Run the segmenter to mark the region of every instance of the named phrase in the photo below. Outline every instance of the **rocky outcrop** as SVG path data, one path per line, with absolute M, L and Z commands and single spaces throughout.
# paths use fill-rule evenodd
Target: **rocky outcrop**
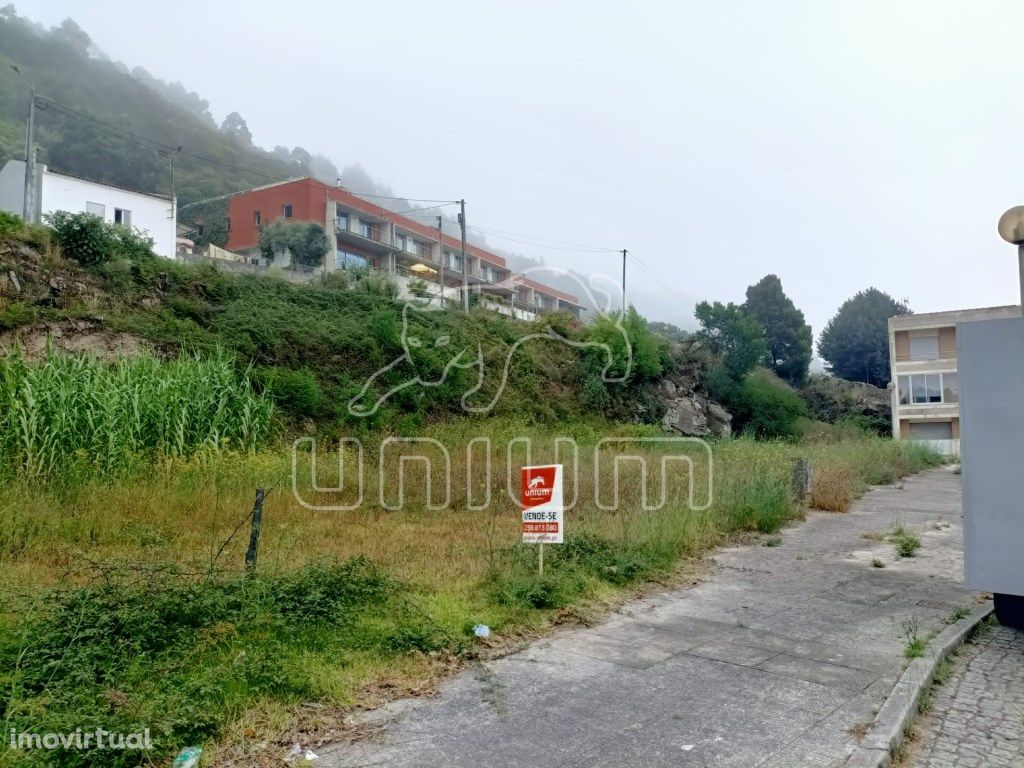
M 692 373 L 684 370 L 670 374 L 656 385 L 655 393 L 665 408 L 665 414 L 662 419 L 662 426 L 667 432 L 689 436 L 730 436 L 732 416 L 720 405 L 706 398 L 700 390 L 698 378 Z
M 843 418 L 856 417 L 879 425 L 879 429 L 884 432 L 890 429 L 891 410 L 890 391 L 860 382 L 848 381 L 834 376 L 816 375 L 811 377 L 802 389 L 801 393 L 807 401 L 814 417 L 826 422 L 833 423 Z

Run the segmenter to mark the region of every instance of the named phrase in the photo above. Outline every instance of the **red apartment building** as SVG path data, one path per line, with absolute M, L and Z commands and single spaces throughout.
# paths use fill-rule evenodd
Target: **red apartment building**
M 421 279 L 433 284 L 435 293 L 439 289 L 442 273 L 445 297 L 459 298 L 462 284 L 461 241 L 446 234 L 440 237 L 436 228 L 428 226 L 363 199 L 338 186 L 331 186 L 311 176 L 250 189 L 231 196 L 228 202 L 228 250 L 240 254 L 253 253 L 258 247 L 259 227 L 278 219 L 314 222 L 323 225 L 335 244 L 334 253 L 328 253 L 324 269 L 329 272 L 350 265 L 365 265 L 388 274 L 405 290 L 412 279 Z M 499 298 L 498 308 L 516 308 L 518 317 L 554 311 L 567 311 L 579 318 L 581 307 L 577 297 L 511 272 L 503 257 L 468 243 L 466 249 L 469 291 Z

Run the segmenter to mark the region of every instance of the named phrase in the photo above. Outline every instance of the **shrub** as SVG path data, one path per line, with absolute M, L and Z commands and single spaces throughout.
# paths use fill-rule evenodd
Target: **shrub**
M 307 369 L 291 370 L 283 368 L 262 369 L 257 376 L 275 402 L 289 415 L 299 418 L 316 418 L 320 413 L 324 400 L 324 393 L 315 376 Z
M 728 404 L 738 429 L 761 439 L 791 438 L 799 435 L 801 420 L 807 416 L 806 405 L 800 395 L 766 372 L 758 371 L 748 375 L 733 392 Z
M 152 257 L 153 240 L 136 229 L 106 222 L 100 217 L 86 213 L 70 213 L 66 211 L 57 211 L 44 217 L 45 222 L 52 228 L 56 242 L 64 255 L 86 266 L 97 266 L 118 257 L 136 261 Z
M 812 477 L 812 486 L 810 506 L 815 509 L 833 512 L 846 512 L 856 494 L 853 474 L 846 465 L 828 465 L 815 470 Z
M 99 217 L 91 214 L 81 213 L 74 214 L 64 211 L 58 211 L 46 216 L 46 221 L 54 229 L 56 241 L 63 255 L 76 260 L 86 266 L 98 265 L 110 259 L 115 249 L 114 237 L 110 227 Z
M 278 219 L 262 227 L 259 233 L 259 246 L 262 257 L 272 261 L 277 253 L 288 249 L 295 263 L 307 266 L 322 266 L 324 257 L 330 249 L 330 243 L 323 227 L 315 222 L 303 222 Z

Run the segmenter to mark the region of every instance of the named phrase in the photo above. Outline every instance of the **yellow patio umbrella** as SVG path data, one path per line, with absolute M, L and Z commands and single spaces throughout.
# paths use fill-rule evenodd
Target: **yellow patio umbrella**
M 410 267 L 410 271 L 420 274 L 429 275 L 433 275 L 438 272 L 428 266 L 421 263 L 417 263 Z

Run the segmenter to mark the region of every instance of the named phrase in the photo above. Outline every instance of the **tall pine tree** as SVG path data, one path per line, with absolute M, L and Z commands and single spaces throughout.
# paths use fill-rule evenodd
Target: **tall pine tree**
M 748 287 L 743 308 L 747 313 L 757 318 L 763 326 L 768 353 L 766 361 L 780 378 L 795 384 L 800 384 L 806 380 L 812 355 L 812 332 L 803 314 L 784 293 L 780 279 L 775 274 L 769 274 L 755 284 Z

